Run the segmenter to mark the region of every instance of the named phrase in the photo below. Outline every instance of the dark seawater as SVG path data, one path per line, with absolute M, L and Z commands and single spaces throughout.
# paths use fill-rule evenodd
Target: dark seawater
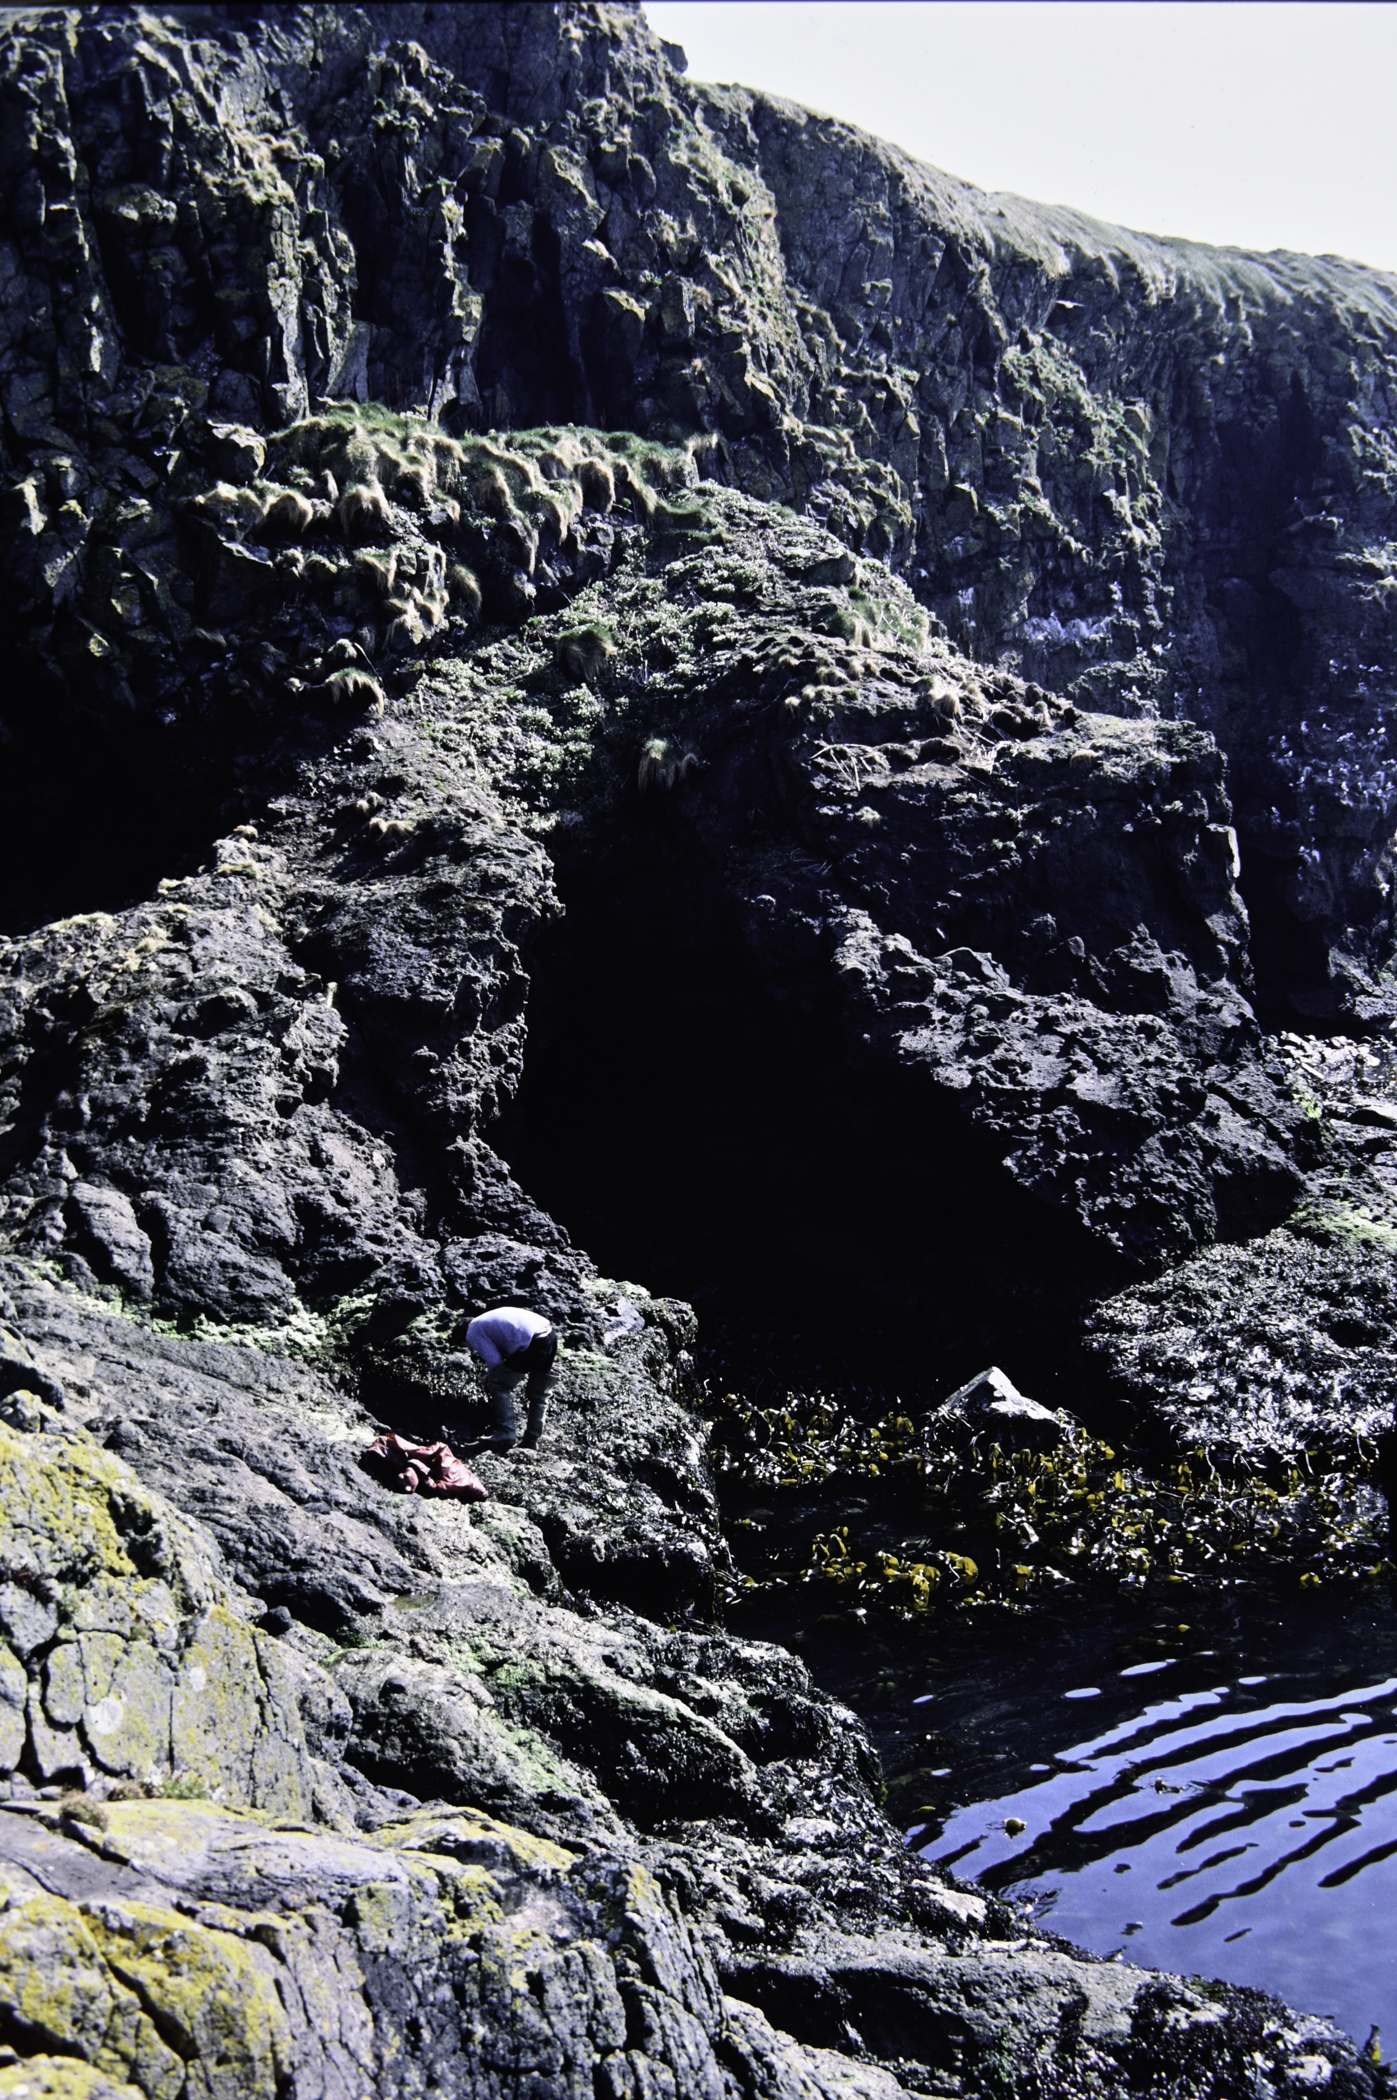
M 1214 1976 L 1274 1992 L 1305 2012 L 1328 2014 L 1361 2042 L 1375 2024 L 1397 2035 L 1397 1664 L 1390 1627 L 1340 1630 L 1328 1657 L 1312 1640 L 1267 1640 L 1264 1661 L 1194 1650 L 1066 1679 L 1059 1665 L 1023 1689 L 1023 1713 L 998 1705 L 998 1720 L 1009 1725 L 1013 1785 L 908 1832 L 929 1860 L 1007 1896 L 1032 1902 L 1039 1922 L 1092 1951 L 1176 1973 Z M 915 1721 L 955 1719 L 957 1687 L 916 1702 Z M 1027 1825 L 1022 1835 L 1004 1831 L 1010 1817 Z

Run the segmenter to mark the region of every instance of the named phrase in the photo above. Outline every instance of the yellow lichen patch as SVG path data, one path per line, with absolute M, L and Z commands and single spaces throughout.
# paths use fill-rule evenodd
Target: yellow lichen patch
M 99 1577 L 84 1588 L 75 1601 L 71 1623 L 80 1636 L 112 1636 L 125 1640 L 135 1635 L 152 1640 L 158 1648 L 168 1650 L 175 1645 L 178 1633 L 179 1610 L 168 1582 L 158 1578 L 135 1581 L 129 1578 Z
M 257 1641 L 250 1628 L 220 1604 L 206 1612 L 182 1658 L 172 1708 L 171 1755 L 174 1768 L 201 1773 L 212 1784 L 223 1784 L 236 1798 L 290 1815 L 309 1816 L 310 1806 L 304 1773 L 289 1726 L 285 1735 L 270 1726 L 263 1710 L 266 1693 Z M 293 1711 L 293 1702 L 285 1697 L 274 1702 L 282 1717 Z
M 8 2021 L 19 2021 L 26 2033 L 45 2043 L 94 2055 L 101 2048 L 111 2021 L 111 1981 L 94 1940 L 73 1907 L 62 1899 L 28 1886 L 18 1872 L 0 1867 L 0 2004 Z
M 357 1887 L 350 1904 L 350 1913 L 360 1945 L 372 1956 L 396 1955 L 408 1960 L 419 1935 L 421 1898 L 430 1906 L 439 1898 L 438 1877 L 418 1862 L 412 1863 L 418 1871 L 405 1878 Z
M 449 1938 L 467 1940 L 474 1938 L 488 1927 L 502 1922 L 504 1916 L 500 1884 L 483 1866 L 453 1863 L 454 1870 L 450 1885 L 453 1916 L 448 1932 Z
M 251 1633 L 243 1622 L 218 1603 L 206 1616 L 182 1656 L 172 1718 L 172 1757 L 181 1770 L 238 1766 L 250 1758 L 262 1689 Z
M 23 1885 L 20 1875 L 0 1869 L 0 2009 L 6 2025 L 42 2049 L 52 2048 L 78 2056 L 98 2069 L 133 2081 L 153 2100 L 174 2100 L 184 2082 L 184 2067 L 163 2041 L 136 1995 L 113 1975 L 94 1931 L 78 1908 L 62 1899 Z
M 438 1926 L 451 1941 L 468 1942 L 505 1922 L 504 1892 L 498 1879 L 483 1865 L 408 1851 L 400 1857 L 408 1878 L 359 1887 L 352 1898 L 352 1916 L 359 1943 L 367 1953 L 378 1955 L 396 1953 L 408 1958 L 419 1941 L 425 1916 L 437 1915 Z
M 233 1813 L 208 1801 L 163 1799 L 112 1801 L 107 1804 L 108 1827 L 104 1850 L 110 1855 L 158 1878 L 169 1874 L 173 1868 L 207 1852 L 227 1831 L 245 1829 L 250 1833 L 268 1828 L 268 1818 L 245 1809 Z
M 427 1810 L 415 1813 L 379 1830 L 369 1842 L 399 1851 L 438 1852 L 450 1857 L 465 1857 L 484 1848 L 494 1855 L 502 1851 L 514 1867 L 564 1874 L 574 1865 L 576 1856 L 560 1846 L 470 1809 Z
M 143 937 L 114 965 L 114 972 L 129 973 L 138 970 L 168 943 L 168 936 L 165 932 L 158 930 Z
M 80 1756 L 92 1757 L 109 1773 L 145 1779 L 189 1771 L 230 1798 L 301 1817 L 310 1813 L 310 1781 L 294 1696 L 282 1682 L 283 1666 L 274 1648 L 229 1609 L 198 1534 L 119 1460 L 87 1440 L 62 1435 L 22 1434 L 0 1424 L 0 1635 L 20 1660 L 47 1648 L 47 1660 L 30 1665 L 28 1691 L 0 1654 L 0 1747 L 11 1770 L 22 1746 L 25 1708 L 37 1762 L 46 1771 L 64 1769 Z M 143 1564 L 139 1573 L 125 1544 L 128 1538 Z
M 133 1577 L 137 1571 L 125 1551 L 110 1506 L 112 1496 L 134 1480 L 125 1466 L 95 1446 L 76 1445 L 48 1437 L 22 1435 L 0 1424 L 0 1554 L 9 1562 L 17 1551 L 29 1545 L 45 1572 L 62 1580 L 80 1582 L 104 1573 Z
M 271 1961 L 265 1951 L 226 1932 L 205 1928 L 155 1905 L 109 1901 L 85 1907 L 92 1937 L 112 1975 L 137 1993 L 185 2061 L 199 2064 L 199 2091 L 212 2100 L 273 2100 L 294 2069 L 290 2030 L 275 1987 Z
M 541 1987 L 542 1977 L 557 1956 L 557 1944 L 543 1919 L 526 1915 L 495 1926 L 486 1926 L 476 1950 L 482 1982 L 482 1995 L 495 2001 L 512 1996 L 527 2000 Z
M 146 1640 L 112 1645 L 120 1651 L 109 1657 L 107 1636 L 82 1636 L 87 1695 L 80 1715 L 85 1739 L 98 1761 L 112 1773 L 135 1775 L 168 1765 L 171 1759 L 171 1706 L 173 1679 L 171 1666 Z
M 0 1643 L 0 1769 L 12 1770 L 18 1762 L 25 1735 L 25 1707 L 27 1696 L 27 1680 L 24 1670 L 9 1648 Z
M 124 2081 L 118 2081 L 94 2067 L 70 2058 L 43 2056 L 28 2058 L 22 2063 L 0 2067 L 0 2100 L 144 2100 L 138 2089 Z
M 642 1865 L 634 1863 L 628 1867 L 623 1885 L 623 1903 L 627 1913 L 642 1916 L 664 1906 L 663 1898 L 658 1885 L 648 1870 Z

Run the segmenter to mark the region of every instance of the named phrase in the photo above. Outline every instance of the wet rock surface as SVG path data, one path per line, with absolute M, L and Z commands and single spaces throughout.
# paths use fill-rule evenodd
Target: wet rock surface
M 0 1448 L 5 1524 L 0 1672 L 0 2089 L 91 2095 L 538 2089 L 646 2096 L 1377 2090 L 1378 2070 L 1344 2038 L 1258 1997 L 1091 1961 L 911 1858 L 878 1807 L 880 1767 L 861 1725 L 789 1651 L 722 1626 L 736 1578 L 707 1459 L 686 1283 L 743 1274 L 849 1336 L 909 1334 L 932 1398 L 1002 1358 L 1061 1440 L 1102 1409 L 1151 1436 L 1278 1454 L 1389 1431 L 1394 1311 L 1387 732 L 1392 284 L 1350 265 L 1189 250 L 967 190 L 824 118 L 685 79 L 627 9 L 394 7 L 9 14 L 0 48 L 4 631 L 0 1035 Z M 492 1499 L 471 1509 L 391 1494 L 357 1463 L 380 1429 L 469 1450 L 487 1425 L 465 1325 L 501 1300 L 538 1306 L 564 1340 L 550 1433 L 539 1452 L 472 1456 Z M 1257 1014 L 1348 1034 L 1267 1037 Z
M 140 1761 L 106 1735 L 62 1760 L 60 1799 L 35 1786 L 65 1680 L 53 1657 L 82 1648 L 84 1617 L 151 1612 L 145 1573 L 89 1584 L 74 1635 L 61 1628 L 37 1691 L 0 1833 L 7 1899 L 0 1925 L 7 2041 L 41 2072 L 51 2054 L 149 2092 L 197 2090 L 212 2057 L 245 2092 L 318 2071 L 328 2089 L 474 2089 L 533 2050 L 538 2077 L 566 2086 L 572 2055 L 616 2080 L 671 2077 L 680 2092 L 731 2079 L 742 2092 L 952 2092 L 988 2064 L 1048 2091 L 1190 2071 L 1219 2090 L 1258 2046 L 1274 2072 L 1317 2048 L 1357 2093 L 1372 2081 L 1339 2035 L 1240 1992 L 1216 2002 L 1192 1987 L 1075 1956 L 993 1901 L 946 1884 L 902 1848 L 868 1793 L 876 1768 L 862 1731 L 790 1655 L 692 1621 L 671 1626 L 562 1588 L 542 1535 L 551 1501 L 596 1447 L 564 1431 L 533 1460 L 484 1460 L 497 1499 L 469 1511 L 392 1497 L 353 1464 L 363 1428 L 356 1404 L 322 1374 L 244 1346 L 160 1336 L 76 1290 L 13 1269 L 8 1307 L 55 1402 L 11 1394 L 13 1462 L 123 1495 L 150 1537 L 173 1536 L 221 1598 L 223 1642 L 259 1652 L 262 1677 L 210 1664 L 218 1727 L 162 1768 L 212 1799 L 121 1799 L 113 1775 L 158 1792 L 160 1753 Z M 281 1744 L 272 1813 L 248 1814 L 268 1785 L 233 1753 L 271 1719 Z M 151 1738 L 160 1693 L 122 1663 L 125 1724 Z M 209 1637 L 205 1630 L 182 1655 L 185 1686 Z M 653 1425 L 667 1410 L 652 1384 L 642 1404 Z M 663 1533 L 649 1541 L 651 1570 L 664 1567 Z M 596 1507 L 590 1533 L 599 1551 L 610 1542 Z M 613 1495 L 625 1472 L 617 1458 L 602 1477 Z

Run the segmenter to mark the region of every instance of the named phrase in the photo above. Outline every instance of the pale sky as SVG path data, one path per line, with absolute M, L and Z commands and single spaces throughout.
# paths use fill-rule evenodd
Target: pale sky
M 655 0 L 644 9 L 657 33 L 687 50 L 691 78 L 755 86 L 837 115 L 978 186 L 1063 204 L 1133 229 L 1228 245 L 1334 253 L 1397 273 L 1397 5 L 1327 0 L 952 0 Z

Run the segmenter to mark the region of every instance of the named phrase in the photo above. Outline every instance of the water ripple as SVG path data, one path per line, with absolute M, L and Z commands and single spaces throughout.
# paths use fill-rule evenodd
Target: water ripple
M 1397 1953 L 1389 1923 L 1397 1911 L 1397 1676 L 1326 1698 L 1289 1698 L 1259 1707 L 1256 1678 L 1155 1699 L 1099 1733 L 1061 1748 L 1042 1782 L 954 1812 L 935 1841 L 920 1840 L 926 1858 L 1003 1893 L 1034 1899 L 1042 1923 L 1100 1954 L 1128 1948 L 1130 1959 L 1177 1973 L 1214 1975 L 1276 1992 L 1303 2010 L 1331 2014 L 1361 2039 L 1374 2022 L 1397 2028 Z M 1144 1684 L 1118 1687 L 1117 1694 L 1140 1698 Z M 1174 1665 L 1130 1673 L 1156 1680 Z M 1024 1835 L 1006 1832 L 1007 1818 L 1022 1819 Z

